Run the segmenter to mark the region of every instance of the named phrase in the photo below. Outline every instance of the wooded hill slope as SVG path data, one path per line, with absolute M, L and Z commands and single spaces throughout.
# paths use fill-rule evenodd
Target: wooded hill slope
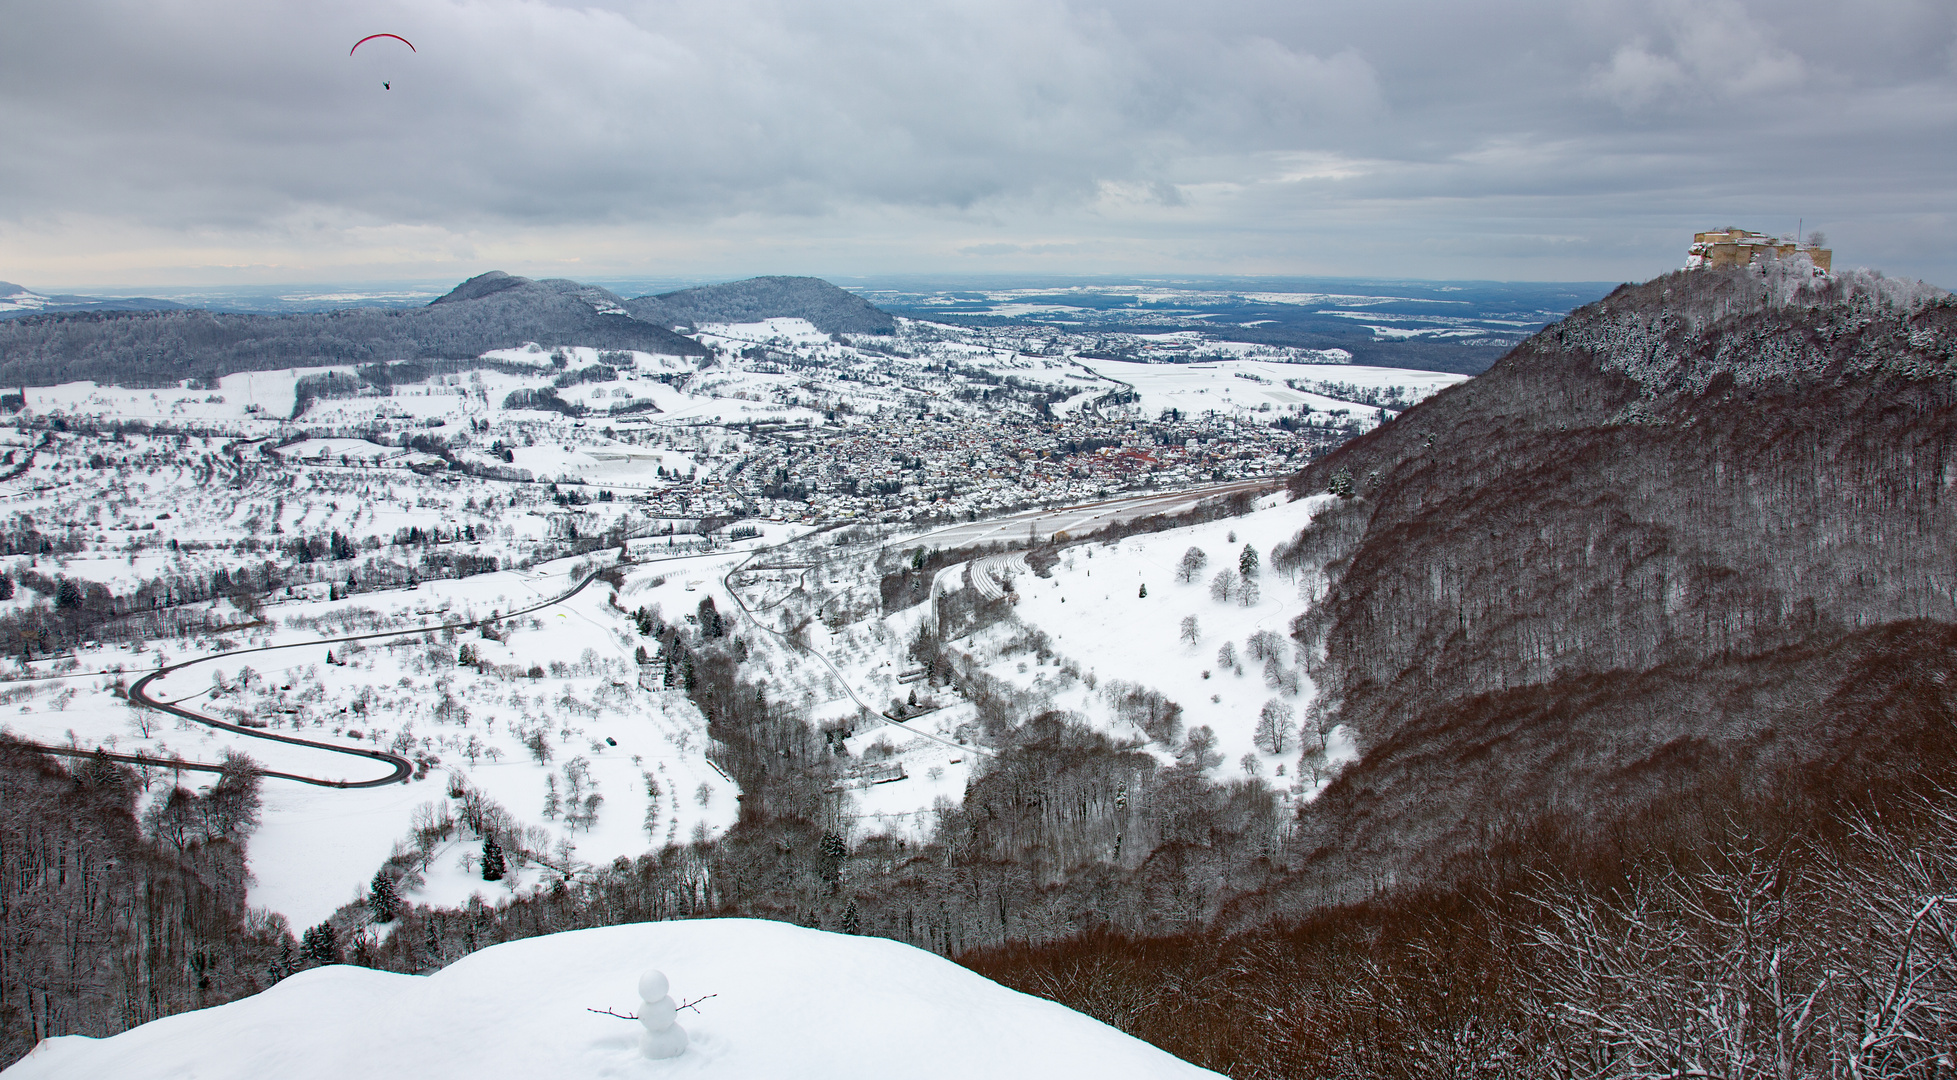
M 667 326 L 751 322 L 774 318 L 804 318 L 824 333 L 855 333 L 888 334 L 895 331 L 895 319 L 869 302 L 826 281 L 813 277 L 768 276 L 727 283 L 696 287 L 660 295 L 638 297 L 627 302 L 628 309 L 637 318 Z
M 1301 840 L 1305 869 L 1240 912 L 1248 922 L 1359 896 L 1385 882 L 1425 877 L 1505 836 L 1532 829 L 1599 830 L 1667 800 L 1724 800 L 1784 783 L 1866 789 L 1957 754 L 1957 394 L 1957 303 L 1940 291 L 1855 272 L 1822 279 L 1742 271 L 1677 273 L 1618 291 L 1538 334 L 1480 378 L 1440 394 L 1301 473 L 1295 491 L 1348 493 L 1299 538 L 1324 598 L 1292 630 L 1315 654 L 1321 722 L 1351 725 L 1367 753 L 1306 812 Z
M 536 343 L 636 350 L 674 355 L 706 355 L 701 344 L 628 314 L 624 300 L 600 288 L 562 279 L 539 281 L 493 272 L 475 277 L 425 307 L 403 310 L 364 309 L 272 316 L 212 313 L 203 310 L 163 312 L 96 312 L 29 316 L 0 322 L 0 384 L 43 385 L 83 379 L 137 386 L 170 384 L 186 378 L 212 379 L 232 372 L 340 364 L 365 364 L 405 359 L 471 359 L 493 349 Z

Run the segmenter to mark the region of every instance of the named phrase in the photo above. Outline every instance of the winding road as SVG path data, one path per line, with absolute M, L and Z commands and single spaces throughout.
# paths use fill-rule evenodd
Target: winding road
M 452 630 L 473 629 L 536 612 L 567 600 L 584 590 L 598 574 L 595 570 L 562 594 L 526 608 L 484 619 L 236 650 L 164 666 L 141 677 L 128 691 L 131 704 L 154 709 L 213 728 L 245 737 L 295 745 L 390 765 L 389 774 L 370 780 L 328 779 L 285 772 L 265 771 L 261 775 L 324 787 L 347 788 L 374 788 L 405 781 L 414 773 L 414 763 L 405 757 L 384 751 L 363 749 L 244 727 L 213 718 L 181 706 L 176 702 L 159 700 L 149 695 L 148 687 L 159 679 L 192 666 L 243 655 Z M 184 769 L 217 770 L 219 766 L 176 762 L 139 755 L 107 755 L 112 760 Z M 80 751 L 33 744 L 43 751 L 61 753 L 67 756 L 93 756 L 95 751 Z

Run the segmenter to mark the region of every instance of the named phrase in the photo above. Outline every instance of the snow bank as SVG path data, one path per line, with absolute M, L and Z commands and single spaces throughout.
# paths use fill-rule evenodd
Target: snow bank
M 1095 1077 L 1124 1078 L 1217 1076 L 1060 1005 L 1011 991 L 937 956 L 892 941 L 827 933 L 774 922 L 732 919 L 639 924 L 566 933 L 493 946 L 426 978 L 340 966 L 307 970 L 248 1000 L 156 1021 L 108 1039 L 51 1038 L 3 1074 L 6 1080 L 77 1077 L 320 1080 L 350 1077 L 412 1077 L 416 1080 L 549 1077 L 555 1079 L 658 1077 L 738 1078 Z M 629 1014 L 638 1003 L 638 976 L 650 966 L 664 971 L 679 1002 L 715 995 L 682 1014 L 693 1043 L 683 1055 L 663 1062 L 638 1055 L 639 1024 L 586 1011 L 602 1007 Z

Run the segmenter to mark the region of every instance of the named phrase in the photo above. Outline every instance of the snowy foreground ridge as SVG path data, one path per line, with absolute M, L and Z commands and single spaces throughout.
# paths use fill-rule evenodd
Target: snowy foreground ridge
M 340 965 L 304 971 L 253 998 L 155 1021 L 112 1038 L 52 1037 L 2 1075 L 8 1080 L 77 1077 L 318 1080 L 407 1077 L 423 1080 L 502 1078 L 870 1078 L 1209 1077 L 1216 1076 L 1065 1007 L 1004 988 L 935 955 L 886 939 L 838 935 L 770 921 L 729 919 L 638 924 L 570 932 L 493 946 L 425 978 Z M 678 1058 L 654 1062 L 639 1055 L 640 1024 L 585 1011 L 605 1007 L 629 1015 L 638 1004 L 638 975 L 651 966 L 665 971 L 678 1002 L 715 995 L 682 1014 L 692 1045 Z

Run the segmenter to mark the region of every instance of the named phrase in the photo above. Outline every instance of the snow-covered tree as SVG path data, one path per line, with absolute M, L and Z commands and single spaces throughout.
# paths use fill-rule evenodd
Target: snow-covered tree
M 1260 712 L 1254 735 L 1254 742 L 1260 749 L 1273 754 L 1283 754 L 1290 743 L 1290 738 L 1295 711 L 1290 705 L 1277 699 L 1270 699 L 1265 703 Z
M 341 960 L 336 931 L 329 922 L 322 922 L 304 932 L 301 940 L 300 961 L 322 965 L 337 964 Z
M 376 872 L 370 887 L 368 902 L 369 916 L 374 923 L 390 923 L 396 916 L 399 904 L 395 883 L 384 868 Z
M 1200 548 L 1192 546 L 1186 550 L 1177 566 L 1176 575 L 1178 581 L 1185 584 L 1193 582 L 1207 564 L 1208 560 L 1206 553 Z
M 1260 630 L 1250 635 L 1246 642 L 1245 652 L 1254 660 L 1265 661 L 1280 655 L 1283 650 L 1283 639 L 1271 630 Z

